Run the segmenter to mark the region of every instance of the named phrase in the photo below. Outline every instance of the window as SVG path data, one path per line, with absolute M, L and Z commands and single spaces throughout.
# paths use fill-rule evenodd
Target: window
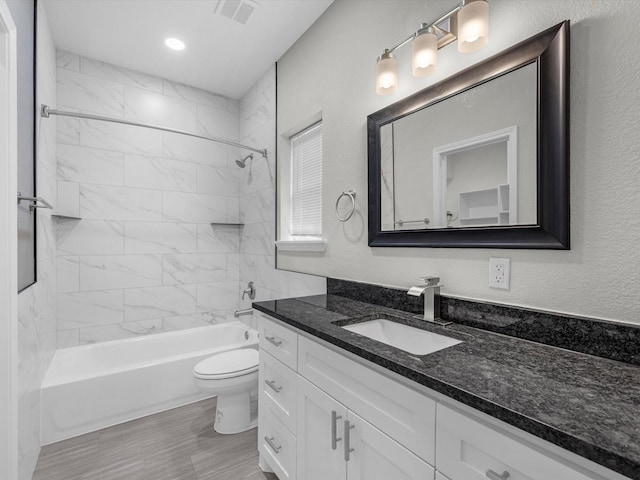
M 292 239 L 316 239 L 322 237 L 322 121 L 290 137 L 291 151 L 291 213 L 290 234 Z

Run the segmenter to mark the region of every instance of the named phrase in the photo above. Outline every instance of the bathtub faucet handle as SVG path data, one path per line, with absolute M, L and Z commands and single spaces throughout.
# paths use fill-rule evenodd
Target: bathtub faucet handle
M 244 299 L 246 294 L 248 294 L 251 300 L 255 299 L 256 293 L 256 291 L 253 280 L 248 282 L 248 287 L 243 291 L 242 295 L 242 299 Z

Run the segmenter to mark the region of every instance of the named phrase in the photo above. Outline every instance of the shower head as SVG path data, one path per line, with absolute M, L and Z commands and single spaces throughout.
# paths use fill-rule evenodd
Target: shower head
M 251 159 L 252 161 L 253 157 L 253 153 L 252 153 L 241 159 L 236 160 L 235 163 L 241 168 L 245 168 L 247 160 Z

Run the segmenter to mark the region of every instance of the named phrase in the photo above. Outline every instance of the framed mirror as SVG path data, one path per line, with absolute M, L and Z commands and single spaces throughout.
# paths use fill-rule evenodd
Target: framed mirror
M 448 79 L 425 89 L 368 116 L 369 246 L 569 249 L 569 22 L 565 21 Z

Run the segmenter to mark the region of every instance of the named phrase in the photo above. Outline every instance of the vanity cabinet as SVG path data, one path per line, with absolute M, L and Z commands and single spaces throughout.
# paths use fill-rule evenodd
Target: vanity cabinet
M 435 461 L 435 400 L 411 389 L 324 346 L 300 335 L 298 345 L 298 373 L 365 420 L 375 426 L 397 442 L 426 462 L 433 465 Z
M 333 398 L 300 376 L 298 387 L 298 430 L 297 434 L 298 456 L 298 479 L 313 480 L 387 480 L 392 479 L 425 480 L 434 478 L 434 469 L 409 451 Z
M 414 389 L 384 373 L 381 368 L 362 361 L 283 325 L 263 314 L 256 312 L 260 328 L 260 391 L 259 441 L 260 463 L 263 470 L 275 472 L 280 480 L 387 480 L 392 479 L 453 480 L 625 480 L 622 476 L 419 385 Z
M 260 338 L 259 406 L 259 442 L 260 464 L 264 470 L 276 473 L 280 480 L 372 480 L 396 478 L 430 480 L 434 479 L 434 469 L 426 460 L 433 462 L 435 458 L 435 401 L 415 392 L 304 337 L 258 313 Z

